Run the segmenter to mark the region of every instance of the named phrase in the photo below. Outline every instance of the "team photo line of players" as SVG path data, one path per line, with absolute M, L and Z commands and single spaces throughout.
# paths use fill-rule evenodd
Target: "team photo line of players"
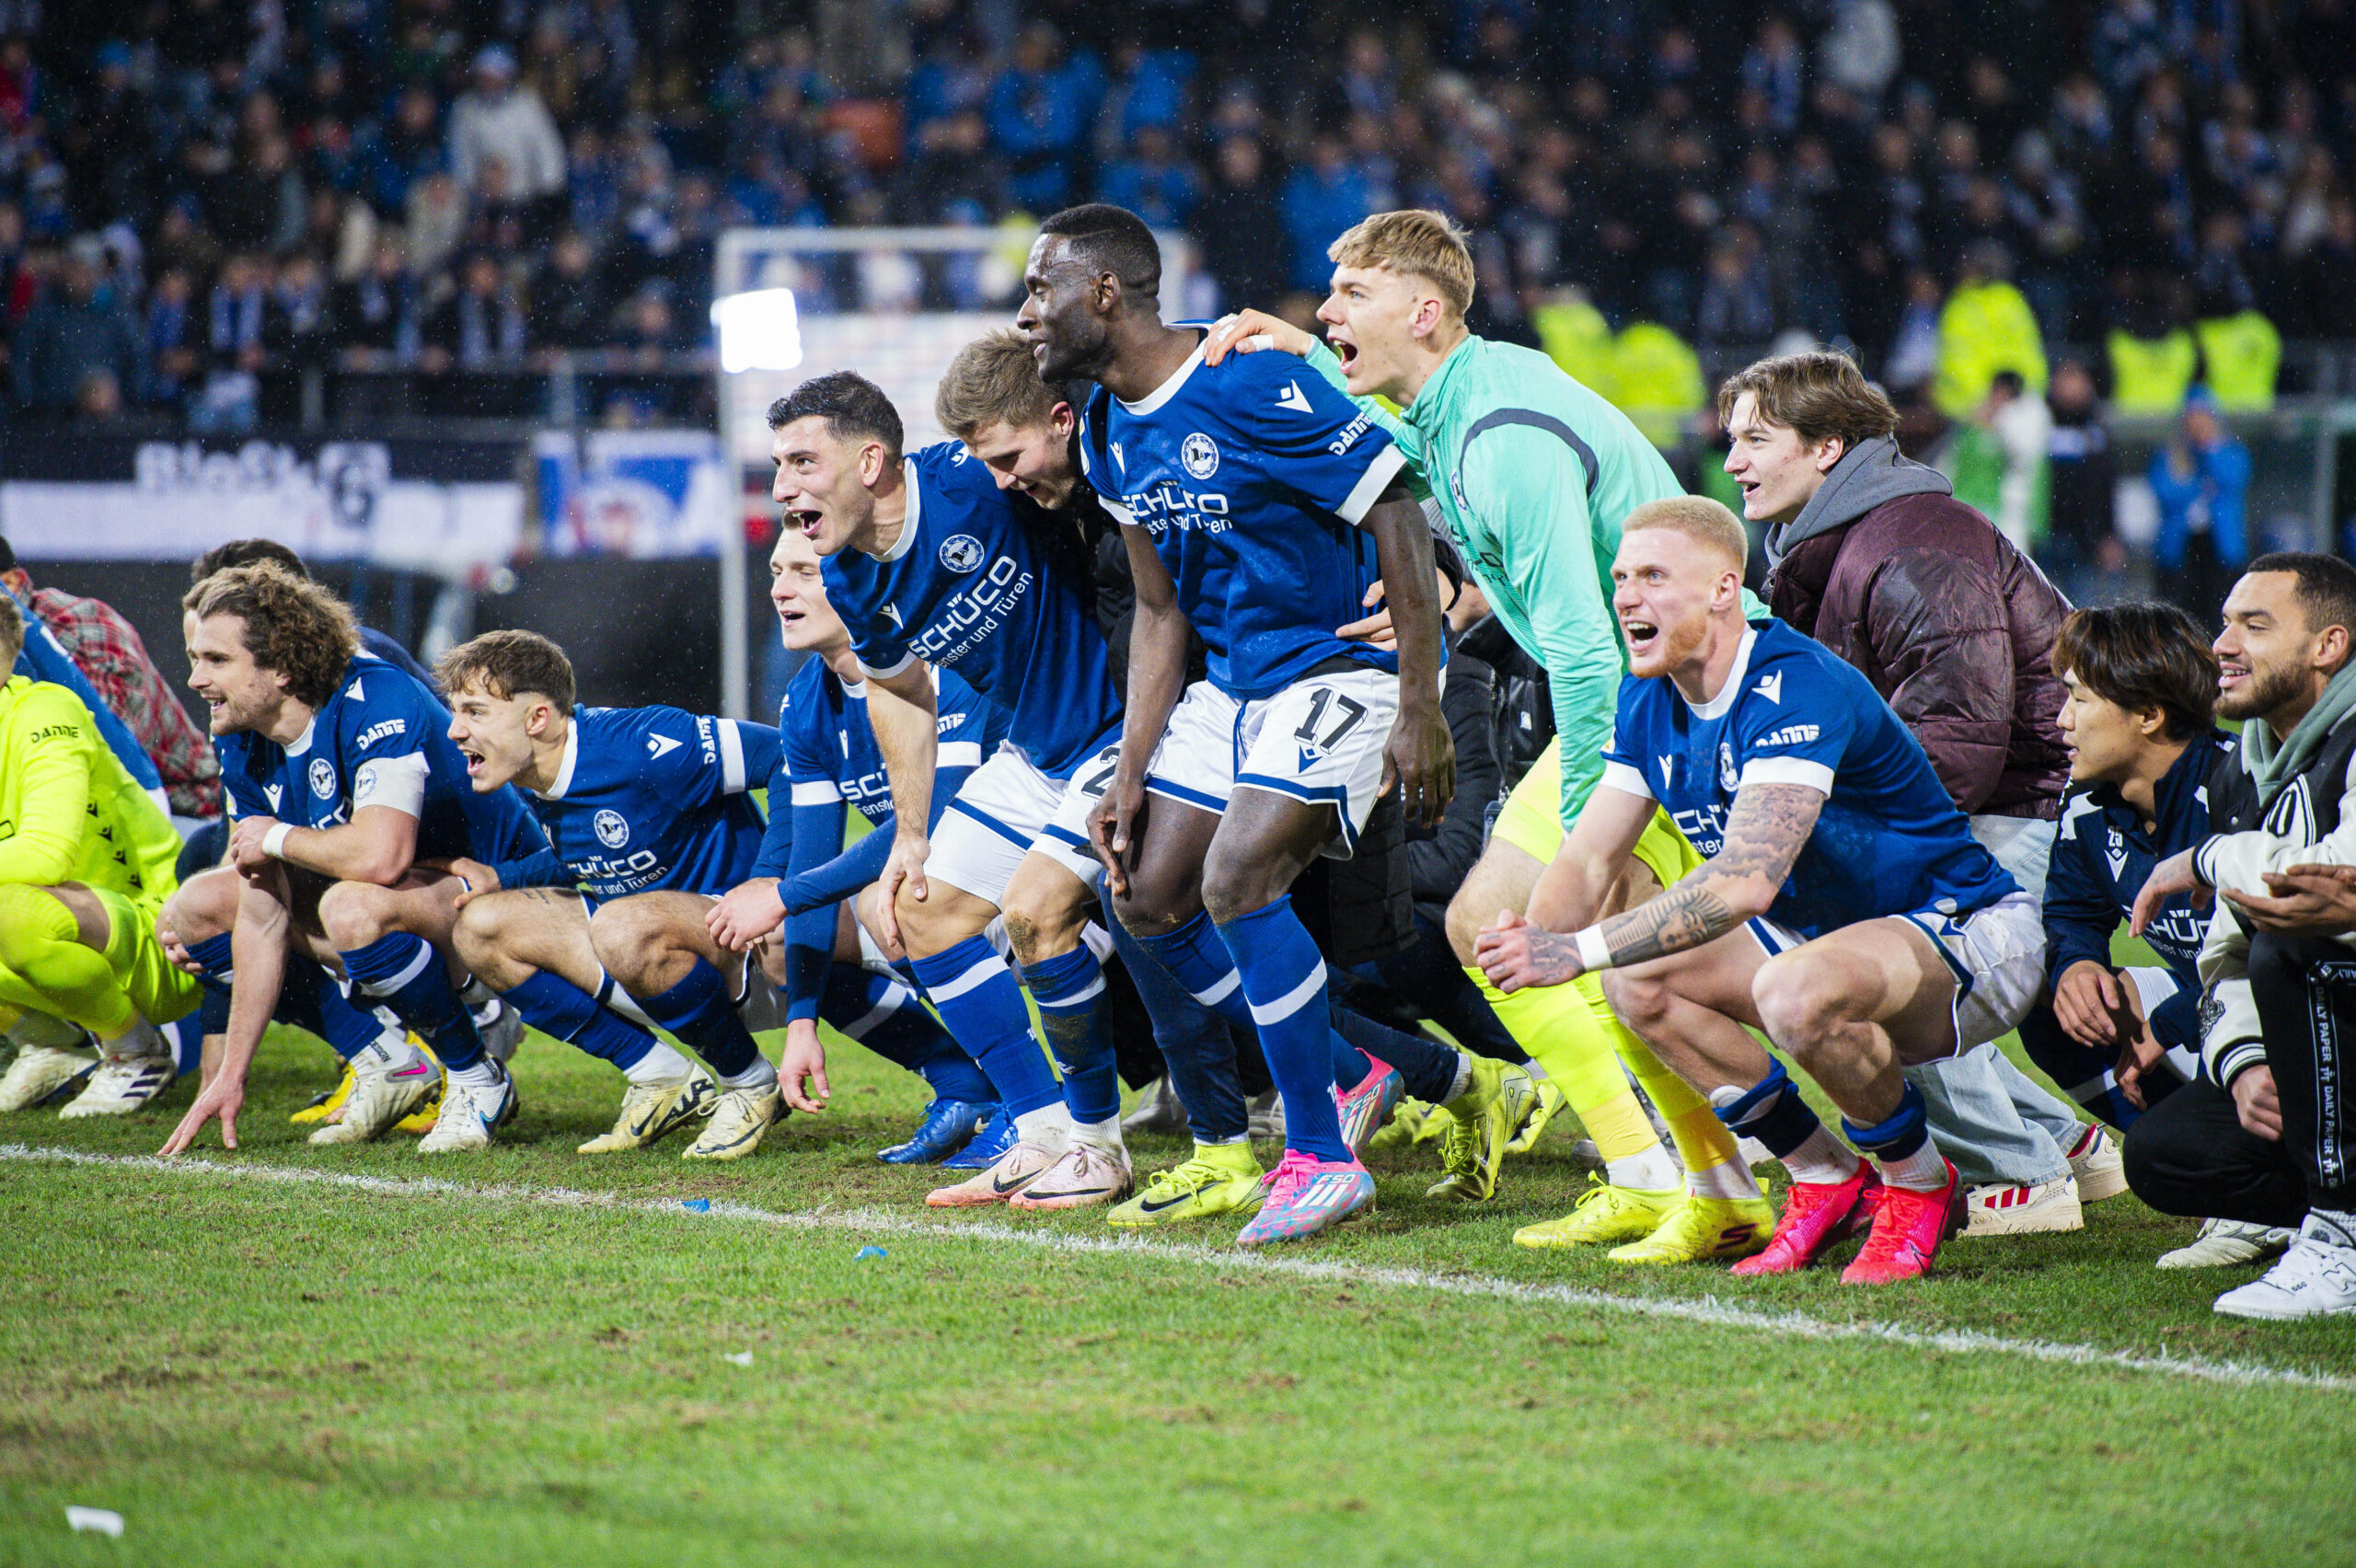
M 343 1084 L 306 1112 L 323 1145 L 422 1126 L 422 1152 L 486 1147 L 518 1109 L 507 1060 L 525 1022 L 622 1070 L 620 1113 L 583 1154 L 641 1149 L 684 1129 L 691 1160 L 745 1158 L 789 1112 L 823 1113 L 830 1093 L 820 1020 L 927 1080 L 930 1108 L 884 1161 L 947 1166 L 932 1206 L 1103 1207 L 1119 1227 L 1240 1218 L 1242 1246 L 1307 1237 L 1373 1208 L 1366 1147 L 1394 1120 L 1439 1143 L 1435 1198 L 1479 1203 L 1560 1108 L 1579 1117 L 1601 1167 L 1574 1212 L 1514 1234 L 1529 1248 L 1600 1247 L 1629 1264 L 1726 1261 L 1745 1276 L 1806 1269 L 1856 1235 L 1844 1282 L 1916 1278 L 1957 1230 L 2059 1229 L 2128 1184 L 2113 1129 L 2209 1100 L 2171 1147 L 2201 1174 L 2220 1116 L 2273 1149 L 2236 1151 L 2267 1200 L 2196 1213 L 2280 1263 L 2218 1308 L 2265 1318 L 2356 1309 L 2356 1283 L 2316 1286 L 2351 1248 L 2334 1102 L 2269 1066 L 2248 936 L 2218 935 L 2293 862 L 2190 781 L 2235 762 L 2214 714 L 2263 720 L 2260 790 L 2346 661 L 2356 572 L 2327 557 L 2267 557 L 2237 585 L 2217 645 L 2164 605 L 2075 612 L 2023 668 L 2053 687 L 2076 794 L 2069 808 L 1971 815 L 1877 681 L 1750 594 L 1744 522 L 1681 488 L 1632 423 L 1541 355 L 1466 332 L 1473 271 L 1461 236 L 1438 213 L 1380 213 L 1336 239 L 1322 340 L 1255 311 L 1212 325 L 1161 321 L 1156 242 L 1133 213 L 1092 204 L 1050 217 L 1031 251 L 1018 320 L 963 350 L 943 377 L 937 412 L 957 439 L 905 454 L 899 412 L 856 373 L 815 376 L 773 405 L 773 604 L 784 646 L 807 655 L 772 727 L 663 708 L 582 707 L 562 650 L 523 630 L 478 636 L 426 673 L 369 649 L 345 607 L 272 546 L 233 547 L 200 566 L 183 626 L 230 805 L 225 836 L 171 867 L 174 836 L 59 688 L 11 681 L 33 730 L 9 771 L 20 824 L 50 774 L 86 771 L 66 846 L 117 845 L 111 878 L 61 852 L 9 879 L 0 986 L 20 1050 L 0 1100 L 135 1110 L 171 1079 L 154 1026 L 202 1009 L 202 1086 L 164 1150 L 187 1150 L 210 1122 L 233 1148 L 251 1057 L 273 1020 L 319 1033 L 346 1063 Z M 1351 860 L 1386 796 L 1409 836 L 1439 830 L 1457 793 L 1447 632 L 1469 606 L 1491 616 L 1542 679 L 1557 736 L 1512 787 L 1427 940 L 1441 991 L 1486 1020 L 1479 1050 L 1351 1009 L 1295 894 L 1311 868 Z M 1951 500 L 1895 453 L 1895 413 L 1845 359 L 1818 353 L 1760 362 L 1720 393 L 1747 514 L 1789 559 L 1841 487 Z M 1124 1139 L 1114 1020 L 1123 1001 L 1143 1009 L 1193 1154 L 1138 1185 Z M 2050 1178 L 1966 1181 L 2004 1124 L 2047 1138 Z M 1271 1170 L 1253 1152 L 1242 1083 L 1263 1064 L 1280 1109 L 1284 1153 Z M 1993 1051 L 2015 1028 L 2098 1123 L 2089 1126 Z M 2164 965 L 2115 970 L 2108 938 L 2131 910 Z M 1841 1113 L 1837 1136 L 1801 1099 L 1785 1058 Z M 1750 1168 L 1771 1159 L 1792 1179 L 1779 1216 Z M 2217 886 L 2242 890 L 2212 921 L 2192 911 Z M 786 1032 L 774 1066 L 754 1036 Z

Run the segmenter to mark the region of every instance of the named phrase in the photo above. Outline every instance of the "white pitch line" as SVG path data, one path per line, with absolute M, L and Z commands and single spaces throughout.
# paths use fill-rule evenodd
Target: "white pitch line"
M 121 1156 L 7 1143 L 0 1146 L 0 1162 L 57 1164 L 334 1188 L 406 1199 L 446 1197 L 561 1208 L 597 1208 L 680 1220 L 723 1219 L 798 1229 L 870 1233 L 1009 1244 L 1045 1251 L 1149 1259 L 1285 1277 L 1571 1308 L 1821 1342 L 1854 1341 L 1950 1354 L 1986 1355 L 2242 1386 L 2278 1386 L 2356 1393 L 2356 1378 L 2233 1361 L 2109 1350 L 2091 1344 L 2004 1337 L 1972 1330 L 1927 1331 L 1872 1320 L 1836 1321 L 1796 1312 L 1765 1311 L 1726 1304 L 1715 1298 L 1650 1298 L 1479 1275 L 1317 1260 L 1190 1244 L 1159 1244 L 1137 1239 L 1089 1238 L 988 1222 L 940 1224 L 872 1209 L 780 1211 L 714 1200 L 707 1211 L 688 1210 L 679 1199 L 650 1199 L 556 1187 L 469 1184 L 429 1177 L 392 1178 L 256 1163 L 220 1163 L 203 1159 Z

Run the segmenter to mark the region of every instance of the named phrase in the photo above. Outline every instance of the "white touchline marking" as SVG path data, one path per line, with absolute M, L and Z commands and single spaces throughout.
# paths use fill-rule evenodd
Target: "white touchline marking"
M 70 1149 L 0 1144 L 0 1162 L 49 1163 L 337 1188 L 397 1198 L 453 1197 L 563 1208 L 595 1208 L 684 1220 L 729 1219 L 797 1229 L 882 1233 L 949 1240 L 1000 1242 L 1048 1251 L 1149 1259 L 1288 1277 L 1566 1307 L 1817 1341 L 1856 1341 L 1953 1354 L 1983 1354 L 2242 1386 L 2282 1386 L 2356 1393 L 2356 1377 L 2196 1357 L 2109 1350 L 2095 1345 L 2001 1336 L 1972 1330 L 1927 1331 L 1867 1320 L 1842 1321 L 1727 1305 L 1713 1297 L 1673 1299 L 1625 1297 L 1578 1287 L 1531 1284 L 1492 1276 L 1313 1260 L 1188 1243 L 1158 1244 L 1138 1239 L 1090 1238 L 1018 1228 L 996 1222 L 933 1223 L 872 1209 L 780 1211 L 711 1199 L 708 1211 L 687 1209 L 678 1198 L 650 1199 L 555 1187 L 470 1184 L 430 1177 L 391 1178 L 255 1163 L 225 1164 L 202 1159 L 107 1155 Z

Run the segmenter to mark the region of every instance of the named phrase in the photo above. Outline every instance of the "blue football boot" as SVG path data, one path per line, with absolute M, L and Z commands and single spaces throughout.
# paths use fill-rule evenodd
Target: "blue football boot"
M 944 1170 L 987 1170 L 993 1166 L 1019 1141 L 1013 1119 L 1002 1107 L 994 1107 L 987 1124 L 961 1152 L 941 1162 Z
M 878 1151 L 878 1159 L 892 1164 L 936 1164 L 955 1152 L 980 1132 L 998 1107 L 937 1097 L 931 1103 L 920 1124 L 907 1142 Z

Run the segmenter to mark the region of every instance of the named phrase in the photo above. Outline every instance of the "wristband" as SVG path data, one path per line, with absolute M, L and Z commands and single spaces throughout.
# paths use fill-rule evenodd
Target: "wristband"
M 1579 959 L 1583 971 L 1593 974 L 1612 967 L 1613 963 L 1609 947 L 1599 924 L 1590 926 L 1576 933 L 1575 940 Z
M 283 850 L 286 840 L 294 825 L 290 824 L 279 823 L 267 831 L 261 845 L 262 851 L 268 858 L 284 859 Z

